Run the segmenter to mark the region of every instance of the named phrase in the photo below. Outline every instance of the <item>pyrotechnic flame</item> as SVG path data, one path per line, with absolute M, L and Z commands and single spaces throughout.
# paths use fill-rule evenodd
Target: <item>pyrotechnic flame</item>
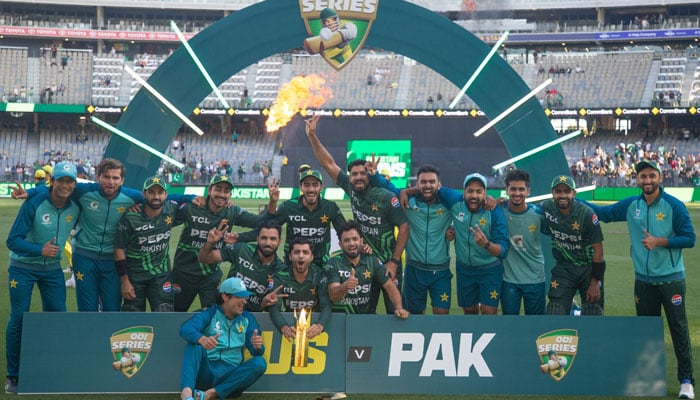
M 332 91 L 329 87 L 324 87 L 326 80 L 318 75 L 313 74 L 305 76 L 295 76 L 289 83 L 285 84 L 279 89 L 278 94 L 270 110 L 268 119 L 266 122 L 266 128 L 269 133 L 277 131 L 282 127 L 288 124 L 298 111 L 307 108 L 318 108 L 328 100 L 332 98 Z

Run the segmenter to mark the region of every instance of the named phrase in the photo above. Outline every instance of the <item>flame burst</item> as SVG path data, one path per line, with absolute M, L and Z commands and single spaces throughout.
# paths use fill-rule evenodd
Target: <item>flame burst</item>
M 282 85 L 274 102 L 270 110 L 268 119 L 266 123 L 267 132 L 274 132 L 287 125 L 299 110 L 310 108 L 318 108 L 328 100 L 332 98 L 332 92 L 330 88 L 324 86 L 326 80 L 318 75 L 312 74 L 305 76 L 295 76 L 289 83 Z

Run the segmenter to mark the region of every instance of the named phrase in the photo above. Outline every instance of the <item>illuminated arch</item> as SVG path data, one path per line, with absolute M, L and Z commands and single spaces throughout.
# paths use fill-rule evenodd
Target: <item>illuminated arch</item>
M 376 18 L 365 45 L 392 51 L 416 60 L 444 76 L 458 87 L 462 86 L 490 50 L 489 46 L 469 32 L 440 15 L 402 0 L 380 0 Z M 237 72 L 266 57 L 300 47 L 307 34 L 296 0 L 262 2 L 232 14 L 199 33 L 189 42 L 216 84 L 220 84 Z M 184 48 L 180 48 L 153 73 L 148 82 L 185 114 L 189 114 L 211 91 Z M 158 150 L 165 151 L 182 123 L 176 116 L 145 91 L 140 90 L 119 121 L 118 128 L 133 135 Z M 528 93 L 530 89 L 516 72 L 501 57 L 494 57 L 469 90 L 469 97 L 492 119 Z M 532 98 L 511 115 L 505 118 L 495 126 L 510 153 L 516 155 L 555 139 L 556 134 L 537 100 Z M 160 160 L 117 136 L 113 136 L 104 155 L 122 160 L 128 169 L 126 184 L 138 188 L 143 180 L 157 170 Z M 556 146 L 518 163 L 519 167 L 528 170 L 532 177 L 532 193 L 537 194 L 549 192 L 549 181 L 554 174 L 569 172 L 561 146 Z

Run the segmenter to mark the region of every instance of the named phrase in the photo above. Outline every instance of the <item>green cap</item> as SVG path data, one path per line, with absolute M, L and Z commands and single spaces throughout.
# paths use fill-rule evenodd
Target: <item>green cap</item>
M 223 182 L 228 184 L 232 186 L 233 188 L 233 183 L 229 178 L 227 175 L 221 174 L 216 174 L 218 175 L 214 175 L 210 181 L 209 187 L 210 186 L 212 186 L 218 183 Z
M 335 10 L 331 8 L 326 8 L 320 12 L 320 19 L 323 20 L 330 19 L 328 18 L 336 17 L 338 16 Z
M 156 185 L 161 187 L 165 190 L 167 190 L 165 180 L 163 177 L 159 176 L 152 176 L 154 177 L 150 177 L 144 182 L 143 189 L 144 191 Z
M 318 170 L 308 169 L 299 174 L 299 182 L 302 182 L 305 178 L 309 177 L 313 177 L 317 179 L 322 183 L 323 182 L 321 173 Z
M 562 184 L 563 184 L 574 190 L 576 189 L 576 186 L 574 180 L 570 176 L 564 175 L 560 175 L 555 177 L 552 181 L 551 188 L 554 189 L 557 185 Z
M 635 169 L 637 173 L 646 168 L 651 168 L 661 173 L 661 170 L 659 166 L 656 162 L 647 160 L 643 160 L 636 164 L 636 165 Z

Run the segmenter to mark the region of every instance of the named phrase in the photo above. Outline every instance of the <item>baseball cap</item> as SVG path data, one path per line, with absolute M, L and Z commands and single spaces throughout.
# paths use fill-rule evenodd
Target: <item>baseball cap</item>
M 211 186 L 221 182 L 227 183 L 233 187 L 233 183 L 232 182 L 228 177 L 227 175 L 219 174 L 215 175 L 214 175 L 210 181 L 209 187 L 210 186 Z
M 143 189 L 143 190 L 147 190 L 152 187 L 156 185 L 157 185 L 167 190 L 165 183 L 165 179 L 163 177 L 157 176 L 152 176 L 154 177 L 150 177 L 144 182 Z
M 46 172 L 42 169 L 38 169 L 40 170 L 36 170 L 34 175 L 35 179 L 44 179 L 46 176 Z
M 552 181 L 551 188 L 554 189 L 557 185 L 562 184 L 563 184 L 574 190 L 576 189 L 576 186 L 574 181 L 570 176 L 564 175 L 560 175 L 555 177 Z
M 52 174 L 53 168 L 49 165 L 45 165 L 41 168 L 48 174 Z
M 475 180 L 475 179 L 480 181 L 483 185 L 486 190 L 487 186 L 487 178 L 482 175 L 478 173 L 472 173 L 474 174 L 470 174 L 465 177 L 463 187 L 466 187 L 470 181 Z
M 304 180 L 305 178 L 309 177 L 313 177 L 317 179 L 321 182 L 323 182 L 321 173 L 318 170 L 308 169 L 299 174 L 299 180 L 300 182 Z
M 660 168 L 656 162 L 647 160 L 644 160 L 637 163 L 635 168 L 636 172 L 640 172 L 642 170 L 646 168 L 650 168 L 654 169 L 660 173 L 662 173 L 661 172 Z
M 52 171 L 54 171 L 53 178 L 57 180 L 63 177 L 68 177 L 74 180 L 77 180 L 77 171 L 75 165 L 64 162 L 56 164 Z
M 240 298 L 244 298 L 254 294 L 248 290 L 243 283 L 240 278 L 227 278 L 221 285 L 219 289 L 219 293 L 229 294 Z

